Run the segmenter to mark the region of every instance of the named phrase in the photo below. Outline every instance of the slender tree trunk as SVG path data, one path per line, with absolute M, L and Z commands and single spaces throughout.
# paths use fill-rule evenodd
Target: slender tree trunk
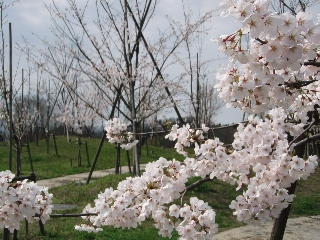
M 290 211 L 291 205 L 291 204 L 285 209 L 283 209 L 278 218 L 274 220 L 273 228 L 272 231 L 271 235 L 270 240 L 282 240 L 284 235 L 286 226 Z M 305 146 L 304 145 L 296 149 L 296 155 L 299 157 L 303 157 L 304 153 Z M 291 184 L 291 185 L 288 189 L 288 193 L 290 194 L 294 194 L 296 188 L 297 182 L 296 180 L 295 182 Z
M 37 77 L 37 90 L 36 90 L 37 92 L 36 101 L 37 115 L 35 127 L 35 138 L 36 146 L 39 146 L 38 142 L 39 138 L 39 111 L 40 113 L 39 108 L 39 66 L 38 64 Z
M 196 98 L 196 120 L 195 127 L 198 128 L 200 127 L 199 119 L 200 107 L 200 102 L 199 98 L 200 90 L 199 73 L 199 67 L 198 56 L 198 52 L 197 54 L 197 82 L 196 89 L 197 87 Z
M 21 174 L 21 149 L 22 151 L 21 140 L 16 136 L 14 136 L 14 138 L 16 145 L 16 176 L 20 176 Z
M 12 150 L 13 140 L 13 123 L 12 110 L 13 112 L 12 103 L 12 90 L 13 92 L 12 83 L 12 34 L 11 23 L 9 23 L 9 79 L 10 83 L 9 96 L 9 104 L 10 102 L 9 109 L 9 151 L 9 170 L 12 171 L 12 154 L 13 148 Z
M 67 124 L 65 124 L 66 135 L 67 137 L 67 142 L 70 142 L 69 133 Z
M 50 118 L 50 80 L 48 84 L 49 86 L 47 101 L 47 105 L 46 103 L 47 111 L 46 132 L 46 141 L 47 149 L 47 153 L 48 155 L 50 151 L 49 146 L 49 141 L 50 133 L 49 128 L 50 120 L 49 122 Z
M 130 82 L 130 90 L 131 106 L 132 110 L 131 108 L 132 127 L 133 137 L 133 141 L 138 140 L 137 137 L 138 123 L 136 117 L 136 113 L 134 97 L 134 82 Z M 135 164 L 135 172 L 136 176 L 140 176 L 140 168 L 139 149 L 139 143 L 135 145 L 133 151 L 133 156 Z

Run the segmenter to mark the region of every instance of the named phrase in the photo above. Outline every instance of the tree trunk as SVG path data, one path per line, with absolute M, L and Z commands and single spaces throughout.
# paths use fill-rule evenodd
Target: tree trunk
M 137 139 L 138 127 L 138 123 L 136 117 L 136 113 L 134 97 L 134 83 L 132 80 L 130 83 L 130 89 L 131 107 L 131 114 L 132 124 L 133 140 L 139 140 Z M 138 143 L 134 146 L 133 153 L 133 157 L 135 165 L 135 172 L 136 176 L 140 176 L 140 168 L 139 149 L 139 143 Z
M 20 176 L 21 174 L 21 149 L 22 151 L 21 141 L 17 138 L 19 137 L 15 136 L 14 137 L 16 144 L 16 176 Z
M 273 228 L 271 234 L 270 240 L 282 240 L 284 235 L 287 222 L 288 219 L 291 206 L 291 204 L 285 209 L 283 209 L 278 218 L 274 220 Z M 304 145 L 302 146 L 297 148 L 296 151 L 296 155 L 299 157 L 303 157 L 304 153 L 305 146 Z M 288 193 L 290 194 L 294 194 L 296 188 L 297 182 L 296 180 L 295 182 L 291 184 L 291 185 L 288 189 Z
M 12 110 L 13 112 L 12 101 L 13 103 L 12 94 L 13 89 L 12 84 L 12 60 L 12 34 L 11 23 L 9 23 L 9 78 L 10 82 L 9 91 L 9 105 L 10 103 L 9 110 L 9 170 L 12 171 L 12 163 L 13 139 L 13 115 Z

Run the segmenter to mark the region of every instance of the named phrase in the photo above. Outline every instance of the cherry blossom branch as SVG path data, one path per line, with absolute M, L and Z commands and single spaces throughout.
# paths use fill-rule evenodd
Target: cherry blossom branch
M 297 136 L 292 140 L 287 148 L 287 149 L 291 149 L 290 148 L 294 143 L 294 142 L 307 132 L 310 128 L 316 124 L 316 120 L 314 119 L 309 125 L 301 134 Z
M 214 180 L 209 177 L 211 176 L 208 176 L 204 178 L 197 181 L 198 182 L 193 183 L 186 187 L 181 196 L 181 205 L 183 205 L 183 199 L 185 195 L 187 192 L 188 191 L 192 190 L 197 187 L 204 183 L 209 182 L 207 181 L 211 181 Z
M 307 81 L 291 82 L 285 82 L 284 85 L 290 87 L 300 88 L 304 86 L 306 86 L 314 82 L 316 82 L 319 80 L 315 79 L 313 80 Z

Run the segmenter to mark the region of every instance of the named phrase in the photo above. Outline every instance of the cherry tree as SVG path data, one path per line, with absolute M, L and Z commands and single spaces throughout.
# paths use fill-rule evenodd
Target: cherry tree
M 102 98 L 111 106 L 110 115 L 107 119 L 114 117 L 116 109 L 124 119 L 131 122 L 133 137 L 137 140 L 136 134 L 140 131 L 140 123 L 145 119 L 167 107 L 173 107 L 179 118 L 183 123 L 175 98 L 184 89 L 178 81 L 171 81 L 165 71 L 171 63 L 170 58 L 186 37 L 196 32 L 203 22 L 211 18 L 211 11 L 203 14 L 197 19 L 181 28 L 182 32 L 176 32 L 172 22 L 167 30 L 160 29 L 157 38 L 147 38 L 146 32 L 150 31 L 148 27 L 155 13 L 159 1 L 97 1 L 92 10 L 97 12 L 97 17 L 93 23 L 85 14 L 92 9 L 92 5 L 88 4 L 81 5 L 73 0 L 69 0 L 66 7 L 62 8 L 55 0 L 47 7 L 52 17 L 54 28 L 62 35 L 66 36 L 78 50 L 77 59 L 81 69 L 93 85 L 103 94 Z M 134 157 L 136 165 L 136 173 L 140 175 L 138 149 L 137 145 L 134 152 Z M 85 100 L 86 96 L 78 94 L 79 98 Z
M 215 86 L 228 106 L 236 107 L 251 114 L 246 123 L 239 123 L 232 148 L 226 147 L 218 138 L 206 139 L 206 132 L 210 129 L 203 124 L 200 130 L 191 129 L 189 125 L 185 125 L 181 128 L 177 125 L 173 126 L 171 132 L 165 137 L 176 142 L 175 149 L 186 157 L 183 162 L 161 158 L 157 161 L 146 165 L 146 171 L 139 177 L 130 177 L 119 183 L 117 189 L 107 188 L 94 202 L 94 206 L 88 205 L 83 212 L 98 213 L 98 216 L 84 217 L 90 223 L 76 226 L 77 230 L 101 232 L 103 226 L 126 227 L 135 227 L 150 216 L 155 222 L 160 235 L 170 237 L 173 230 L 177 231 L 181 239 L 210 239 L 217 231 L 215 220 L 215 212 L 208 204 L 197 198 L 190 198 L 190 204 L 181 202 L 181 206 L 172 202 L 183 197 L 185 192 L 206 181 L 216 178 L 237 186 L 237 190 L 241 190 L 238 197 L 231 202 L 230 206 L 238 220 L 252 224 L 261 224 L 276 218 L 271 239 L 282 239 L 287 218 L 294 195 L 296 180 L 307 179 L 318 164 L 318 156 L 308 156 L 302 159 L 304 144 L 310 139 L 318 139 L 319 135 L 310 136 L 309 130 L 319 122 L 319 73 L 319 52 L 320 26 L 318 20 L 314 21 L 310 13 L 302 12 L 295 14 L 287 12 L 279 14 L 271 11 L 268 0 L 225 0 L 220 3 L 223 16 L 232 16 L 241 24 L 241 28 L 231 34 L 224 35 L 214 40 L 221 51 L 229 57 L 230 65 L 221 68 L 216 76 L 220 82 Z M 203 177 L 196 185 L 186 186 L 187 179 L 193 176 Z M 249 49 L 245 48 L 242 43 L 246 34 L 250 37 Z M 190 155 L 185 149 L 189 147 L 194 147 L 194 154 Z M 263 111 L 264 117 L 259 117 Z

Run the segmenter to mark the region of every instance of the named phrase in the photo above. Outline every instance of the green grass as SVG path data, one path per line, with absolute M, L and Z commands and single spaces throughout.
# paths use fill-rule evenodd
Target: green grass
M 56 139 L 58 152 L 59 156 L 56 157 L 53 139 L 50 139 L 50 151 L 48 155 L 47 153 L 45 140 L 39 141 L 39 147 L 33 141 L 30 144 L 31 153 L 34 171 L 38 180 L 51 178 L 90 171 L 90 167 L 87 161 L 87 157 L 85 149 L 85 145 L 82 145 L 81 152 L 81 167 L 78 167 L 78 152 L 77 137 L 71 137 L 71 142 L 67 142 L 67 138 L 64 136 L 57 136 Z M 153 146 L 148 146 L 149 156 L 145 144 L 141 149 L 141 157 L 140 162 L 145 163 L 156 160 L 161 156 L 170 159 L 174 158 L 182 160 L 182 156 L 176 153 L 174 149 L 165 149 Z M 101 170 L 115 167 L 116 151 L 115 145 L 105 141 L 102 148 L 94 170 Z M 9 169 L 9 153 L 8 146 L 1 144 L 0 147 L 0 172 Z M 92 164 L 94 158 L 100 142 L 100 139 L 89 138 L 91 139 L 81 138 L 82 143 L 87 140 L 90 164 Z M 22 171 L 21 175 L 29 175 L 31 171 L 30 163 L 27 148 L 23 146 L 22 155 Z M 123 166 L 128 165 L 127 155 L 125 150 L 121 149 L 121 165 Z M 130 161 L 132 167 L 132 151 L 130 151 Z M 11 170 L 15 173 L 15 161 Z M 15 154 L 12 158 L 15 159 Z
M 319 165 L 316 169 L 314 173 L 306 180 L 302 180 L 298 181 L 297 187 L 295 193 L 296 197 L 294 199 L 291 210 L 290 215 L 292 217 L 305 216 L 309 216 L 320 215 L 320 184 L 319 186 L 320 180 L 320 162 Z

